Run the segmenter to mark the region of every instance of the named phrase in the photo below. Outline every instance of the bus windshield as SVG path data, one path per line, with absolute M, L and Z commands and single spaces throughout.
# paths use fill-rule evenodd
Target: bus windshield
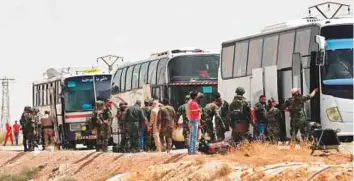
M 95 87 L 97 100 L 105 100 L 110 98 L 111 94 L 111 75 L 95 75 Z
M 169 64 L 168 65 L 169 75 L 169 79 L 171 82 L 176 81 L 187 81 L 210 80 L 217 80 L 218 67 L 219 61 L 220 56 L 216 54 L 212 55 L 185 55 L 176 57 L 170 60 Z
M 69 78 L 64 81 L 65 85 L 65 92 L 64 97 L 65 107 L 65 111 L 67 112 L 84 111 L 93 110 L 95 101 L 94 96 L 94 89 L 92 81 L 92 76 L 82 76 L 80 77 L 75 77 Z

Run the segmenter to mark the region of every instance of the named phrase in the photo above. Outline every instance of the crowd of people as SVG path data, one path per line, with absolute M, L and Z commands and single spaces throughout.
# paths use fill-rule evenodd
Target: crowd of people
M 93 133 L 97 135 L 96 144 L 96 151 L 107 151 L 109 139 L 112 134 L 112 122 L 114 116 L 117 118 L 120 137 L 119 143 L 116 148 L 119 152 L 164 151 L 170 152 L 173 146 L 172 135 L 181 122 L 183 129 L 182 133 L 184 140 L 184 145 L 188 150 L 191 155 L 197 153 L 198 143 L 201 138 L 210 142 L 216 142 L 225 140 L 225 133 L 231 130 L 231 140 L 237 143 L 245 139 L 260 139 L 269 141 L 275 143 L 281 139 L 281 122 L 285 121 L 283 111 L 289 111 L 291 119 L 290 132 L 293 139 L 299 130 L 303 139 L 307 136 L 307 130 L 308 126 L 304 110 L 304 103 L 314 97 L 318 89 L 315 89 L 310 95 L 302 96 L 298 87 L 291 90 L 292 97 L 286 100 L 283 104 L 278 104 L 273 98 L 267 99 L 265 95 L 260 95 L 259 100 L 253 107 L 244 96 L 245 91 L 242 87 L 238 87 L 235 92 L 236 94 L 230 104 L 225 100 L 222 99 L 219 93 L 215 93 L 213 102 L 208 103 L 205 107 L 200 107 L 200 101 L 204 98 L 203 94 L 196 91 L 190 92 L 185 98 L 185 104 L 179 106 L 177 112 L 167 101 L 161 102 L 157 100 L 145 100 L 143 107 L 141 101 L 137 100 L 135 104 L 131 106 L 124 102 L 122 102 L 117 105 L 108 100 L 104 101 L 98 100 L 90 123 L 93 128 Z M 36 146 L 41 142 L 44 150 L 50 145 L 56 143 L 54 132 L 55 119 L 51 116 L 49 111 L 45 111 L 44 116 L 39 117 L 39 110 L 26 105 L 20 121 L 21 126 L 16 121 L 13 127 L 17 146 L 20 128 L 23 133 L 23 145 L 25 151 L 33 151 Z M 6 123 L 7 132 L 4 145 L 6 145 L 9 138 L 13 145 L 12 135 L 12 127 Z M 111 110 L 112 106 L 117 107 L 117 114 L 113 115 Z M 251 124 L 254 127 L 252 137 L 249 131 Z
M 293 88 L 291 91 L 292 97 L 286 100 L 283 104 L 279 104 L 272 98 L 268 99 L 263 95 L 259 96 L 259 101 L 253 107 L 248 100 L 244 97 L 245 91 L 242 87 L 236 89 L 234 98 L 230 104 L 226 101 L 222 99 L 219 93 L 215 93 L 213 102 L 207 104 L 204 108 L 200 106 L 200 100 L 204 98 L 203 94 L 195 91 L 186 96 L 185 103 L 178 108 L 177 111 L 166 102 L 161 103 L 157 100 L 144 100 L 144 107 L 139 99 L 134 105 L 129 107 L 126 103 L 122 102 L 119 106 L 115 105 L 118 111 L 116 116 L 118 120 L 121 137 L 119 148 L 121 152 L 158 151 L 165 151 L 169 152 L 172 148 L 172 134 L 178 125 L 178 120 L 183 120 L 183 135 L 185 142 L 185 146 L 189 148 L 188 150 L 191 155 L 197 153 L 198 143 L 200 138 L 206 139 L 210 142 L 217 142 L 225 139 L 225 132 L 231 131 L 232 141 L 239 142 L 245 139 L 258 139 L 267 140 L 274 143 L 278 142 L 282 136 L 280 132 L 281 128 L 280 123 L 285 120 L 281 111 L 286 111 L 290 112 L 291 121 L 290 132 L 293 139 L 299 130 L 303 139 L 305 139 L 308 133 L 308 127 L 304 109 L 304 103 L 314 97 L 318 89 L 316 89 L 309 95 L 303 96 L 298 88 Z M 98 145 L 104 144 L 103 148 L 105 151 L 108 144 L 109 132 L 108 128 L 104 134 L 97 134 L 103 139 L 98 139 Z M 110 113 L 109 108 L 113 104 L 107 101 L 105 107 L 103 102 L 98 103 L 104 107 L 104 112 Z M 103 121 L 109 118 L 108 124 L 111 124 L 112 117 L 111 112 L 109 116 L 102 118 Z M 255 128 L 252 137 L 249 132 L 251 124 Z

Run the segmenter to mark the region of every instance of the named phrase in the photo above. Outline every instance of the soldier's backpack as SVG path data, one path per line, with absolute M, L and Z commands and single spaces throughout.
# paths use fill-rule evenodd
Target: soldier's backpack
M 244 105 L 243 101 L 239 100 L 235 100 L 232 104 L 236 104 L 234 105 L 235 109 L 231 110 L 229 114 L 230 120 L 233 122 L 240 119 L 244 118 Z

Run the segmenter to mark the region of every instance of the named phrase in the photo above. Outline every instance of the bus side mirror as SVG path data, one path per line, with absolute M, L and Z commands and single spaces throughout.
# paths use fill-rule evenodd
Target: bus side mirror
M 325 62 L 325 50 L 326 44 L 325 37 L 318 35 L 316 35 L 316 42 L 319 46 L 319 51 L 317 52 L 316 61 L 316 65 L 321 66 L 323 66 Z

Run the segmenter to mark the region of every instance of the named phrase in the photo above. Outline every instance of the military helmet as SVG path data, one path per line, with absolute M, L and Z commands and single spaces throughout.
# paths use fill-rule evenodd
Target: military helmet
M 98 100 L 96 102 L 97 107 L 98 106 L 103 106 L 104 105 L 104 101 Z
M 190 99 L 190 95 L 186 95 L 185 98 L 185 100 L 189 100 Z
M 31 108 L 31 106 L 25 106 L 24 109 L 24 111 L 29 111 Z
M 239 95 L 243 95 L 245 93 L 245 89 L 242 87 L 238 87 L 235 92 L 235 93 Z

